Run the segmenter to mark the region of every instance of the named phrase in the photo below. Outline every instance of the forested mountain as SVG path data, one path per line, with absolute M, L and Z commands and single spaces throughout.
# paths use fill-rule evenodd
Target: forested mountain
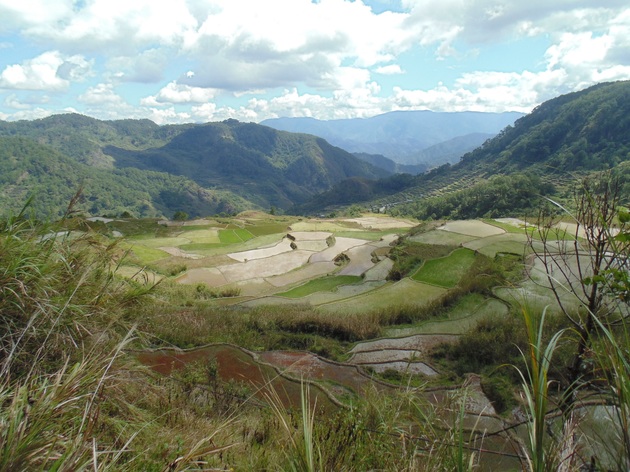
M 332 144 L 352 152 L 374 154 L 380 154 L 402 164 L 424 164 L 429 168 L 453 159 L 453 152 L 457 153 L 455 159 L 478 146 L 487 138 L 495 135 L 506 126 L 511 124 L 524 114 L 514 112 L 498 113 L 463 112 L 400 111 L 396 111 L 362 119 L 319 120 L 311 118 L 281 118 L 265 120 L 260 123 L 281 130 L 313 134 L 322 137 Z M 480 133 L 485 135 L 482 141 L 475 139 L 474 135 Z M 441 148 L 427 149 L 444 142 L 445 147 Z M 458 137 L 463 138 L 450 144 L 446 143 Z M 425 155 L 421 152 L 425 150 L 429 151 Z M 470 143 L 465 142 L 472 139 Z
M 34 121 L 0 122 L 0 201 L 5 210 L 18 208 L 34 192 L 39 194 L 33 205 L 40 216 L 62 214 L 74 191 L 85 183 L 85 200 L 80 208 L 91 214 L 115 213 L 127 211 L 139 216 L 171 215 L 178 210 L 186 211 L 190 216 L 233 212 L 255 207 L 268 208 L 272 205 L 283 208 L 299 203 L 349 177 L 380 178 L 389 174 L 314 136 L 282 132 L 252 123 L 247 124 L 232 120 L 202 125 L 159 126 L 148 120 L 102 121 L 76 114 L 65 114 Z
M 145 149 L 164 145 L 177 135 L 192 125 L 160 126 L 149 120 L 126 120 L 104 121 L 74 113 L 51 116 L 40 120 L 9 122 L 0 121 L 0 136 L 19 136 L 31 138 L 41 144 L 49 145 L 60 153 L 83 163 L 97 167 L 112 168 L 114 164 L 112 158 L 103 154 L 102 149 L 106 144 L 127 149 Z
M 113 157 L 117 168 L 132 167 L 185 176 L 205 187 L 227 189 L 265 207 L 272 205 L 282 208 L 287 208 L 294 204 L 303 202 L 315 194 L 329 189 L 336 183 L 350 177 L 377 178 L 387 176 L 388 172 L 365 162 L 315 136 L 278 131 L 268 127 L 250 123 L 241 123 L 235 120 L 219 123 L 210 123 L 189 128 L 181 133 L 164 146 L 143 151 L 126 150 L 112 146 L 105 147 L 104 152 Z
M 205 189 L 188 179 L 163 173 L 128 168 L 109 170 L 92 167 L 78 162 L 28 138 L 18 137 L 0 137 L 0 205 L 3 214 L 19 212 L 29 197 L 34 196 L 30 208 L 41 218 L 62 216 L 75 192 L 83 187 L 83 194 L 75 209 L 93 215 L 118 215 L 127 212 L 134 216 L 153 217 L 165 215 L 170 216 L 177 211 L 184 211 L 192 216 L 236 212 L 252 207 L 251 203 L 229 192 Z
M 483 169 L 494 172 L 507 172 L 531 168 L 537 172 L 565 172 L 577 170 L 598 170 L 612 167 L 623 161 L 630 159 L 630 80 L 611 83 L 599 84 L 583 91 L 567 94 L 543 103 L 531 113 L 520 119 L 512 126 L 506 127 L 498 136 L 479 148 L 463 157 L 460 167 L 464 169 Z
M 529 114 L 517 120 L 514 125 L 506 127 L 501 133 L 478 148 L 462 157 L 461 161 L 454 165 L 447 164 L 410 180 L 404 180 L 395 192 L 387 194 L 387 189 L 392 187 L 381 182 L 366 182 L 355 196 L 346 191 L 343 183 L 301 207 L 295 208 L 296 212 L 321 212 L 332 206 L 371 201 L 374 208 L 396 204 L 397 211 L 410 215 L 439 217 L 459 215 L 457 202 L 445 206 L 443 211 L 427 212 L 428 197 L 436 197 L 478 186 L 477 197 L 484 195 L 490 203 L 498 198 L 491 188 L 505 188 L 505 184 L 487 187 L 493 177 L 504 175 L 516 175 L 514 183 L 520 185 L 523 181 L 520 176 L 526 175 L 539 192 L 551 190 L 550 182 L 571 178 L 575 172 L 583 173 L 612 168 L 630 159 L 630 80 L 596 85 L 585 90 L 561 96 L 543 103 Z M 485 215 L 481 204 L 476 211 L 466 211 L 466 217 Z M 518 202 L 506 202 L 506 208 L 523 209 Z

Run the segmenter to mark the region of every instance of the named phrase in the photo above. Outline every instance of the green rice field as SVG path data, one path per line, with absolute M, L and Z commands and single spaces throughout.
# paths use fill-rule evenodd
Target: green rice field
M 327 292 L 335 290 L 338 287 L 342 285 L 348 285 L 357 283 L 363 280 L 358 276 L 334 276 L 330 277 L 325 277 L 316 279 L 294 288 L 288 291 L 276 294 L 279 296 L 290 298 L 301 298 L 317 292 Z
M 455 287 L 459 282 L 463 274 L 471 267 L 475 257 L 475 253 L 472 250 L 464 248 L 459 248 L 454 251 L 448 256 L 442 258 L 426 261 L 412 277 L 413 280 L 447 288 Z
M 219 231 L 219 238 L 221 243 L 226 244 L 235 244 L 247 241 L 255 237 L 252 233 L 245 229 L 239 228 L 234 229 L 227 229 Z
M 407 305 L 423 305 L 446 293 L 446 289 L 436 286 L 417 282 L 407 278 L 395 283 L 389 283 L 379 288 L 358 296 L 342 300 L 337 302 L 321 305 L 320 309 L 329 312 L 336 312 L 345 314 L 354 313 L 363 314 L 398 306 Z

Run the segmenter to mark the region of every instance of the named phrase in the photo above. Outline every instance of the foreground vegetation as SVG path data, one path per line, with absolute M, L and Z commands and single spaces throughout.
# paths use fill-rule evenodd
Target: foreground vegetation
M 592 277 L 570 280 L 603 295 L 596 300 L 617 302 L 598 306 L 552 294 L 553 289 L 523 281 L 524 267 L 533 272 L 538 266 L 522 254 L 492 253 L 418 241 L 436 227 L 427 223 L 412 230 L 392 248 L 392 279 L 414 278 L 449 289 L 420 307 L 401 303 L 384 310 L 341 315 L 304 304 L 275 306 L 220 306 L 214 297 L 225 295 L 178 283 L 166 271 L 157 286 L 142 278 L 119 277 L 119 268 L 131 256 L 124 242 L 108 237 L 102 225 L 70 217 L 50 226 L 35 222 L 23 213 L 3 218 L 0 230 L 0 320 L 2 327 L 0 396 L 0 470 L 207 470 L 227 468 L 242 470 L 466 470 L 478 467 L 489 470 L 557 470 L 576 470 L 589 465 L 591 455 L 594 469 L 626 470 L 630 454 L 627 430 L 630 368 L 626 356 L 627 273 L 610 264 Z M 306 350 L 343 362 L 357 343 L 382 337 L 393 330 L 419 330 L 428 322 L 458 320 L 479 307 L 502 306 L 502 311 L 487 310 L 453 342 L 437 346 L 429 355 L 441 374 L 432 380 L 402 372 L 386 372 L 360 395 L 348 393 L 332 411 L 324 400 L 312 401 L 309 381 L 304 380 L 302 403 L 287 405 L 273 389 L 222 378 L 216 360 L 208 359 L 193 363 L 165 377 L 137 363 L 137 349 L 173 347 L 187 348 L 225 341 L 257 352 L 289 349 Z M 627 257 L 629 217 L 620 205 L 619 194 L 610 194 L 612 220 L 604 220 L 600 255 L 613 251 L 619 259 Z M 483 454 L 495 436 L 483 437 L 475 423 L 487 421 L 497 425 L 501 434 L 514 430 L 515 453 Z M 588 404 L 606 404 L 610 422 L 608 441 L 589 435 L 598 427 L 581 416 Z M 284 295 L 299 298 L 360 280 L 355 277 L 319 278 Z M 481 387 L 500 416 L 469 415 L 468 407 L 475 394 L 470 374 L 479 374 Z M 585 205 L 598 217 L 603 202 L 590 197 L 593 187 L 586 187 L 574 215 L 581 222 Z M 529 255 L 541 256 L 555 244 L 546 234 L 530 234 Z M 435 403 L 424 389 L 440 386 L 442 401 Z M 578 235 L 571 239 L 564 233 L 564 240 L 589 247 L 589 239 Z M 273 232 L 287 223 L 270 219 L 265 227 Z M 137 238 L 143 238 L 148 224 L 137 222 Z M 519 428 L 511 413 L 516 407 L 523 421 Z M 242 245 L 246 233 L 230 229 Z M 221 252 L 230 241 L 213 242 Z M 169 236 L 169 228 L 161 228 L 159 237 Z

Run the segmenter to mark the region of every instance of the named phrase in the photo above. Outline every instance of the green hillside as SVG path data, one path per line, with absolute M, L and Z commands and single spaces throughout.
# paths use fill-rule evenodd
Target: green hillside
M 561 96 L 543 103 L 533 111 L 506 128 L 497 136 L 466 155 L 455 165 L 446 164 L 420 176 L 400 182 L 401 186 L 390 191 L 392 179 L 376 182 L 365 182 L 360 192 L 348 192 L 344 183 L 321 195 L 304 205 L 294 208 L 295 213 L 310 213 L 321 212 L 333 207 L 360 203 L 376 208 L 396 208 L 395 213 L 424 217 L 476 217 L 489 216 L 485 208 L 494 207 L 497 196 L 492 189 L 513 185 L 520 186 L 519 180 L 523 176 L 531 181 L 530 191 L 539 194 L 548 194 L 556 187 L 562 187 L 575 179 L 576 175 L 613 168 L 630 159 L 630 80 L 600 84 L 582 91 Z M 458 203 L 443 206 L 452 208 L 437 213 L 425 211 L 427 198 L 461 199 L 456 194 L 465 190 L 472 193 L 477 199 L 486 199 L 485 204 L 478 205 L 478 210 L 461 212 Z M 504 201 L 502 206 L 513 211 L 522 211 L 525 207 L 517 201 Z M 498 176 L 512 176 L 506 181 L 491 183 Z
M 235 120 L 228 120 L 221 123 L 210 123 L 193 127 L 184 131 L 163 146 L 142 151 L 125 149 L 109 146 L 104 149 L 105 153 L 113 157 L 117 168 L 134 167 L 141 169 L 160 171 L 188 177 L 204 187 L 214 187 L 228 189 L 262 206 L 272 205 L 282 208 L 287 208 L 329 188 L 336 183 L 350 177 L 378 178 L 386 176 L 388 172 L 368 164 L 314 136 L 278 131 L 271 128 L 251 123 L 241 123 Z
M 20 136 L 32 138 L 41 144 L 49 145 L 60 153 L 83 163 L 98 167 L 113 168 L 113 160 L 102 152 L 103 146 L 112 145 L 127 149 L 143 149 L 160 146 L 165 144 L 176 135 L 187 129 L 191 125 L 167 126 L 159 126 L 149 120 L 130 120 L 102 121 L 82 115 L 71 113 L 51 116 L 46 118 L 32 121 L 4 122 L 0 120 L 0 136 Z
M 599 170 L 612 167 L 623 161 L 630 159 L 630 80 L 597 85 L 582 91 L 561 96 L 543 103 L 531 113 L 518 120 L 513 127 L 509 126 L 498 136 L 462 158 L 461 168 L 490 171 L 510 172 L 531 168 L 537 172 L 564 172 L 580 170 Z
M 76 114 L 65 114 L 32 121 L 0 122 L 2 163 L 5 170 L 0 191 L 8 209 L 18 207 L 35 189 L 46 194 L 45 201 L 35 204 L 34 209 L 56 215 L 62 214 L 72 194 L 83 181 L 89 194 L 83 209 L 92 214 L 106 212 L 129 211 L 140 216 L 171 215 L 180 209 L 192 216 L 234 212 L 250 208 L 287 208 L 331 187 L 344 179 L 355 176 L 372 179 L 388 176 L 388 172 L 368 164 L 314 136 L 277 131 L 260 125 L 229 120 L 218 123 L 159 126 L 148 120 L 103 121 Z M 54 161 L 50 173 L 44 168 Z M 11 141 L 20 137 L 23 141 Z
M 251 203 L 229 192 L 204 189 L 186 178 L 152 171 L 142 171 L 132 168 L 109 170 L 89 166 L 62 155 L 50 147 L 22 137 L 0 137 L 0 205 L 4 213 L 19 211 L 30 196 L 34 197 L 30 208 L 41 218 L 56 217 L 63 214 L 73 196 L 79 188 L 83 188 L 83 196 L 76 209 L 92 215 L 119 215 L 125 212 L 141 217 L 172 216 L 178 209 L 192 216 L 236 212 L 252 207 Z

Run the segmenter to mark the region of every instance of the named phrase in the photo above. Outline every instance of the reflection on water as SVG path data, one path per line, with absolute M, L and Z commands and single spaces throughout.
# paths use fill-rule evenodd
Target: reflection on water
M 237 381 L 249 386 L 256 398 L 267 402 L 270 392 L 275 391 L 285 407 L 299 409 L 301 400 L 301 379 L 319 384 L 308 383 L 312 408 L 315 404 L 319 412 L 331 412 L 340 407 L 339 400 L 365 392 L 370 387 L 384 392 L 393 391 L 396 387 L 375 381 L 360 371 L 357 366 L 327 361 L 307 352 L 285 351 L 273 351 L 253 353 L 231 345 L 221 344 L 186 351 L 174 350 L 161 350 L 137 353 L 139 361 L 160 374 L 168 375 L 192 362 L 216 361 L 219 378 L 225 381 Z M 481 454 L 479 470 L 518 470 L 521 462 L 516 458 L 514 444 L 498 434 L 486 438 L 485 434 L 471 446 L 481 448 L 488 452 Z M 486 434 L 501 431 L 504 422 L 492 417 L 481 417 L 476 414 L 466 414 L 464 427 L 484 430 Z M 436 404 L 445 404 L 450 394 L 447 390 L 424 391 L 424 399 Z
M 255 396 L 260 399 L 266 400 L 274 390 L 286 408 L 298 408 L 301 400 L 301 385 L 299 378 L 292 380 L 280 375 L 273 367 L 257 362 L 250 353 L 230 345 L 213 345 L 189 351 L 169 350 L 161 350 L 138 353 L 137 357 L 142 364 L 146 365 L 160 374 L 169 375 L 175 370 L 182 369 L 189 363 L 201 361 L 216 360 L 219 377 L 225 381 L 235 381 L 242 382 L 250 387 Z M 311 404 L 317 404 L 319 409 L 331 410 L 337 407 L 320 387 L 309 385 Z

